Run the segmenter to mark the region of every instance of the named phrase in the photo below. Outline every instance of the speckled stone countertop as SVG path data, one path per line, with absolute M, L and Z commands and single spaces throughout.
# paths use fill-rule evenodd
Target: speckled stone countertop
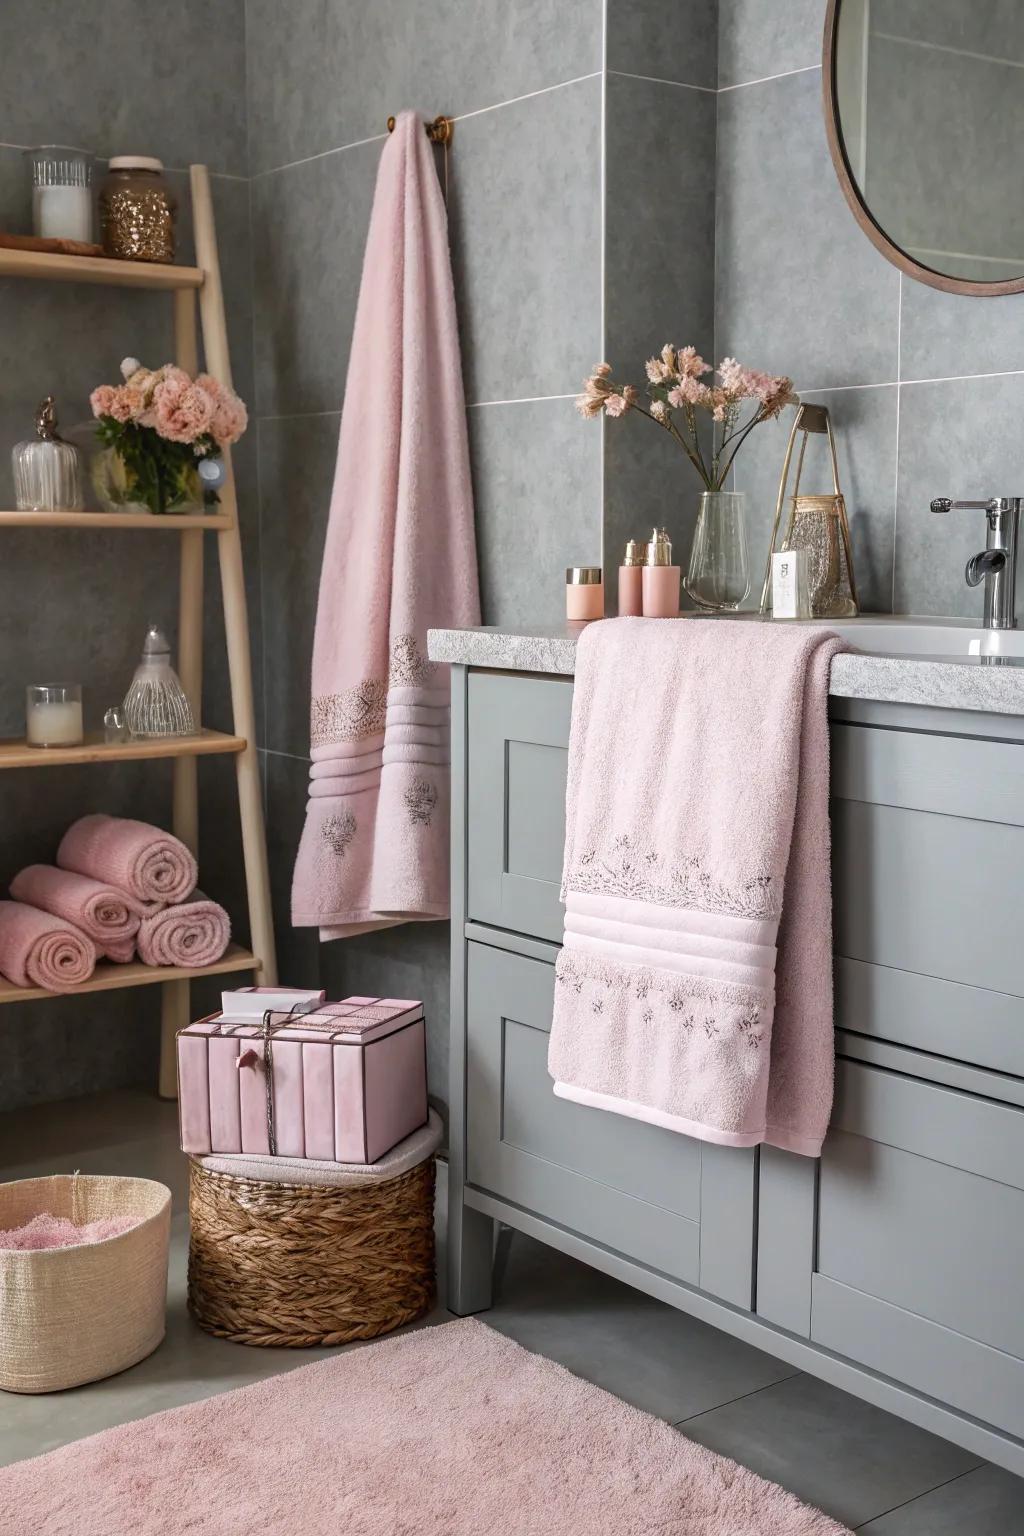
M 833 626 L 855 647 L 859 641 L 868 643 L 873 654 L 856 650 L 836 656 L 831 667 L 830 694 L 837 697 L 1024 716 L 1024 654 L 1000 655 L 952 654 L 954 647 L 984 646 L 998 642 L 965 624 L 871 616 Z M 501 670 L 564 675 L 574 674 L 576 642 L 582 626 L 564 625 L 545 627 L 496 626 L 465 629 L 438 629 L 429 631 L 428 648 L 430 660 Z M 1024 652 L 1024 635 L 1017 631 L 1007 643 Z M 737 622 L 770 622 L 742 617 Z

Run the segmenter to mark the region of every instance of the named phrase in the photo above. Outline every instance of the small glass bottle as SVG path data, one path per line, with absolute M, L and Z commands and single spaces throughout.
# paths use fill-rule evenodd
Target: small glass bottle
M 124 719 L 130 736 L 144 738 L 193 735 L 196 729 L 191 707 L 177 675 L 171 666 L 169 642 L 157 626 L 151 626 L 147 632 L 141 660 L 124 701 Z
M 642 548 L 637 540 L 631 539 L 626 543 L 618 578 L 618 616 L 641 616 L 643 612 L 643 598 L 642 573 L 644 561 Z
M 603 574 L 600 567 L 572 567 L 566 569 L 566 610 L 568 622 L 585 622 L 604 618 L 604 597 Z
M 680 567 L 672 563 L 672 545 L 665 529 L 653 528 L 650 539 L 646 546 L 646 557 L 642 572 L 642 593 L 643 613 L 645 617 L 667 618 L 678 617 L 680 596 Z
M 83 505 L 83 489 L 81 467 L 81 456 L 75 447 L 61 438 L 58 432 L 54 398 L 49 396 L 41 402 L 36 415 L 35 438 L 17 444 L 11 453 L 17 509 L 33 511 L 80 510 Z

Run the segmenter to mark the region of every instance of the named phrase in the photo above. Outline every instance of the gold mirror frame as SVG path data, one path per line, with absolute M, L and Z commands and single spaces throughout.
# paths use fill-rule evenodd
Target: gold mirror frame
M 958 278 L 938 272 L 918 262 L 895 243 L 876 221 L 860 194 L 847 159 L 839 117 L 836 93 L 835 68 L 836 41 L 841 0 L 828 0 L 824 31 L 822 62 L 822 87 L 826 134 L 834 168 L 847 201 L 860 227 L 880 253 L 906 274 L 934 288 L 955 294 L 986 297 L 1024 292 L 1024 272 L 1020 277 L 990 282 Z

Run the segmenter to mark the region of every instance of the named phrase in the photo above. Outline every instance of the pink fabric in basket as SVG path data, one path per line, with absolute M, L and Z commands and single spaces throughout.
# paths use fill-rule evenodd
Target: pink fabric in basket
M 131 1216 L 108 1217 L 77 1225 L 68 1218 L 42 1212 L 18 1228 L 0 1230 L 0 1249 L 17 1250 L 38 1250 L 69 1247 L 99 1242 L 122 1234 L 138 1223 L 138 1218 Z

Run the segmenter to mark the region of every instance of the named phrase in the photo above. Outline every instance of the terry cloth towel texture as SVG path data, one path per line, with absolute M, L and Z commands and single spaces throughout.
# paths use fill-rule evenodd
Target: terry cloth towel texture
M 429 142 L 418 114 L 404 112 L 383 149 L 372 210 L 351 351 L 317 609 L 312 672 L 310 792 L 292 886 L 293 925 L 318 927 L 326 940 L 407 922 L 445 918 L 449 910 L 449 669 L 426 660 L 427 628 L 478 624 L 479 603 L 466 421 L 445 208 Z
M 570 740 L 562 897 L 566 906 L 564 945 L 557 962 L 549 1067 L 557 1095 L 724 1145 L 770 1145 L 816 1157 L 828 1126 L 833 1086 L 828 697 L 830 661 L 843 642 L 823 628 L 691 619 L 660 621 L 627 618 L 591 625 L 578 642 Z
M 137 937 L 139 955 L 145 964 L 152 966 L 201 967 L 215 964 L 228 948 L 231 932 L 229 916 L 223 907 L 196 891 L 192 900 L 168 907 L 143 919 Z
M 0 974 L 18 986 L 37 986 L 53 992 L 71 991 L 91 977 L 97 958 L 97 951 L 91 939 L 67 921 L 22 902 L 2 900 L 0 904 Z
M 78 819 L 66 832 L 58 848 L 57 865 L 117 887 L 150 907 L 184 901 L 194 889 L 198 878 L 196 861 L 189 849 L 178 839 L 156 827 L 139 821 L 94 813 Z
M 14 877 L 10 889 L 13 897 L 69 921 L 86 934 L 107 957 L 120 961 L 130 960 L 134 953 L 134 937 L 147 907 L 122 889 L 74 872 L 47 865 L 36 864 L 27 867 Z

